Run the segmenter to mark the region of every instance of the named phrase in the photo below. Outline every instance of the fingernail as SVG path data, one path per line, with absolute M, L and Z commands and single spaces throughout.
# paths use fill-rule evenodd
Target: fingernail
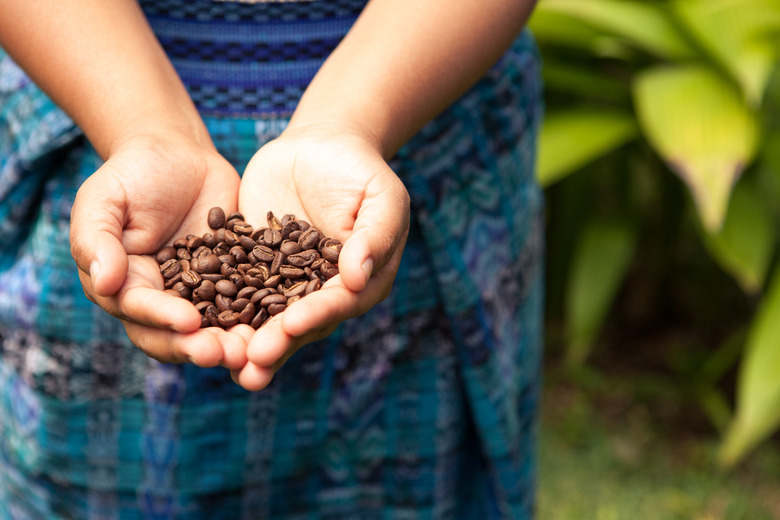
M 94 260 L 91 264 L 89 269 L 90 273 L 90 277 L 92 280 L 93 284 L 95 283 L 97 275 L 99 274 L 100 270 L 100 265 L 98 261 Z
M 373 269 L 373 263 L 374 265 L 373 259 L 369 258 L 368 258 L 366 259 L 365 259 L 361 266 L 362 269 L 366 278 L 367 283 L 368 282 L 371 276 Z

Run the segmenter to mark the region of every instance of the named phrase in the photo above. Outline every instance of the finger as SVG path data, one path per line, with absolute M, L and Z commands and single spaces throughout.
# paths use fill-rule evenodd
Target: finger
M 267 387 L 270 383 L 274 375 L 274 369 L 267 367 L 262 367 L 250 362 L 241 369 L 231 371 L 231 376 L 237 384 L 250 391 L 257 391 Z
M 205 330 L 215 331 L 220 339 L 223 346 L 223 355 L 220 363 L 222 366 L 231 370 L 235 370 L 243 368 L 247 362 L 247 346 L 255 330 L 248 325 L 240 324 L 226 331 L 220 329 L 215 327 L 210 327 Z
M 247 349 L 247 358 L 250 362 L 263 367 L 270 367 L 285 355 L 288 349 L 292 347 L 294 338 L 285 332 L 282 326 L 282 315 L 290 310 L 295 306 L 291 306 L 282 313 L 266 322 L 254 333 L 249 342 Z
M 368 191 L 355 220 L 352 234 L 345 242 L 339 258 L 339 269 L 345 286 L 355 292 L 363 290 L 372 274 L 382 269 L 397 250 L 405 245 L 409 224 L 409 199 L 408 194 L 400 181 L 393 176 L 393 180 L 384 182 Z
M 184 334 L 168 330 L 154 328 L 131 322 L 125 321 L 124 325 L 128 336 L 134 344 L 150 357 L 164 363 L 181 363 L 190 362 L 202 367 L 211 367 L 216 366 L 220 363 L 223 353 L 223 348 L 218 336 L 205 330 Z
M 117 188 L 107 184 L 92 176 L 82 185 L 77 194 L 71 213 L 70 239 L 71 253 L 80 270 L 89 274 L 92 287 L 97 295 L 108 296 L 118 291 L 124 281 L 128 266 L 127 255 L 121 241 L 124 216 L 123 201 L 112 198 Z

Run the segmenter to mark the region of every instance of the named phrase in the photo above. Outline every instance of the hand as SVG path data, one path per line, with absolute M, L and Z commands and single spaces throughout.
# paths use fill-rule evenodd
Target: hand
M 231 369 L 241 368 L 246 362 L 246 346 L 249 336 L 242 330 L 200 329 L 201 316 L 191 303 L 163 292 L 163 280 L 154 258 L 149 256 L 178 237 L 207 232 L 206 216 L 210 207 L 218 205 L 228 210 L 236 209 L 239 178 L 235 170 L 210 145 L 204 146 L 170 134 L 163 136 L 135 138 L 123 143 L 96 172 L 79 189 L 72 209 L 70 242 L 85 294 L 109 313 L 121 319 L 132 342 L 153 358 L 163 362 L 190 362 L 203 367 L 221 364 Z
M 286 130 L 280 137 L 261 148 L 249 163 L 244 173 L 239 195 L 239 209 L 250 223 L 263 223 L 269 210 L 280 216 L 289 213 L 307 221 L 327 236 L 339 239 L 343 244 L 339 262 L 340 274 L 327 281 L 321 289 L 296 302 L 258 329 L 251 338 L 247 351 L 248 363 L 240 370 L 233 370 L 234 380 L 247 389 L 256 390 L 266 387 L 276 371 L 302 346 L 330 334 L 342 321 L 363 313 L 385 298 L 389 293 L 398 268 L 408 233 L 409 219 L 409 196 L 404 186 L 371 143 L 356 133 L 332 126 L 312 126 Z

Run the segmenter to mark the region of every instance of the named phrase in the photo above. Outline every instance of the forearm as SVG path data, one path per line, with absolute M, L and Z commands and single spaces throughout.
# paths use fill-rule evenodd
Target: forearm
M 104 158 L 125 139 L 149 129 L 159 130 L 165 127 L 200 140 L 209 138 L 187 93 L 172 66 L 154 36 L 136 2 L 129 0 L 69 0 L 65 2 L 52 2 L 41 0 L 0 0 L 0 44 L 48 95 L 72 117 Z
M 344 125 L 367 136 L 386 158 L 390 157 L 418 130 L 453 102 L 478 80 L 503 54 L 520 32 L 534 4 L 534 0 L 464 0 L 456 2 L 445 0 L 372 0 L 349 33 L 324 64 L 305 93 L 291 122 L 291 128 L 320 124 L 334 124 Z

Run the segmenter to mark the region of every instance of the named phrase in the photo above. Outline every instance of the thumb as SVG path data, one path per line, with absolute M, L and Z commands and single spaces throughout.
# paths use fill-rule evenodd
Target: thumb
M 405 244 L 409 226 L 409 196 L 401 181 L 393 175 L 393 181 L 379 187 L 372 193 L 367 192 L 356 217 L 352 233 L 344 243 L 339 259 L 339 270 L 344 285 L 349 289 L 356 292 L 363 290 L 372 274 L 383 268 L 399 247 Z
M 94 291 L 101 296 L 111 296 L 120 289 L 127 275 L 128 267 L 128 257 L 121 241 L 124 224 L 125 206 L 122 198 L 117 200 L 109 194 L 116 192 L 98 178 L 96 174 L 85 181 L 77 193 L 71 213 L 70 236 L 71 253 L 79 269 L 89 275 Z

